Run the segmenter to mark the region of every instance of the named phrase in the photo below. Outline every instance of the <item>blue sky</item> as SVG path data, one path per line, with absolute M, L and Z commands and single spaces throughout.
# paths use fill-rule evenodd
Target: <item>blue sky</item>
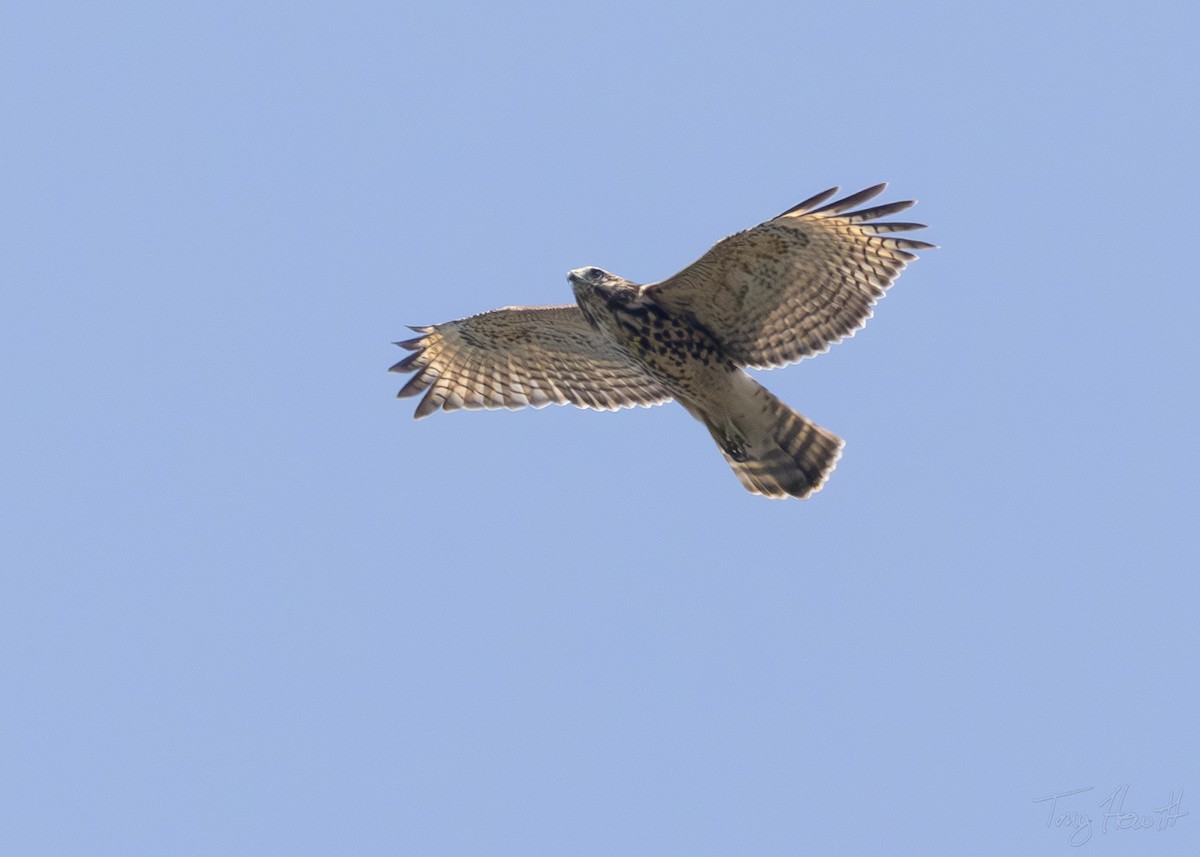
M 0 455 L 0 851 L 26 855 L 413 855 L 1182 854 L 1200 851 L 1199 628 L 1200 409 L 1197 400 L 1195 9 L 1189 4 L 745 4 L 741 5 L 52 3 L 10 5 L 0 16 L 3 439 Z M 850 191 L 885 179 L 941 247 L 910 267 L 864 331 L 822 357 L 759 378 L 788 403 L 848 441 L 831 483 L 810 502 L 770 502 L 743 491 L 702 428 L 677 406 L 608 414 L 568 410 L 439 414 L 415 424 L 388 368 L 407 329 L 505 305 L 569 302 L 566 270 L 594 263 L 641 282 L 672 274 L 718 240 L 835 183 Z M 1117 809 L 1166 828 L 1119 829 Z

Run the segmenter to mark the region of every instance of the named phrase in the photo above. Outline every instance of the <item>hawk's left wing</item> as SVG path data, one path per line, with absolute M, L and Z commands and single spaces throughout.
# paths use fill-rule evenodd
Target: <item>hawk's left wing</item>
M 392 367 L 390 371 L 416 373 L 399 392 L 399 397 L 413 396 L 427 390 L 414 414 L 418 419 L 440 408 L 447 411 L 463 408 L 538 408 L 553 403 L 603 410 L 658 404 L 672 399 L 670 393 L 588 323 L 577 305 L 536 307 L 509 307 L 438 325 L 412 328 L 422 335 L 397 344 L 414 352 Z
M 644 287 L 644 292 L 669 311 L 689 315 L 717 338 L 735 364 L 759 368 L 779 367 L 820 352 L 865 325 L 872 308 L 915 255 L 908 251 L 934 248 L 926 242 L 894 237 L 890 233 L 923 228 L 921 223 L 869 222 L 909 208 L 915 202 L 905 201 L 854 211 L 849 210 L 879 194 L 887 185 L 880 184 L 832 203 L 821 205 L 838 191 L 836 187 L 815 196 L 774 219 L 722 240 L 692 265 L 668 279 Z

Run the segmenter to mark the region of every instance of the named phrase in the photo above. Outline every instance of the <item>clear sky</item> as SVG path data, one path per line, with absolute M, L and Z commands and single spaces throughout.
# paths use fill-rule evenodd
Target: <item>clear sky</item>
M 1197 146 L 1196 4 L 753 3 L 206 3 L 17 3 L 0 12 L 0 360 L 0 853 L 18 855 L 969 855 L 1200 854 L 1200 559 Z M 595 264 L 642 282 L 672 274 L 717 240 L 837 183 L 849 192 L 885 179 L 941 247 L 910 267 L 858 336 L 819 358 L 759 378 L 787 402 L 848 441 L 829 486 L 811 501 L 771 502 L 743 491 L 702 428 L 677 406 L 603 414 L 568 409 L 440 414 L 416 423 L 390 366 L 408 329 L 504 305 L 570 302 L 566 270 Z

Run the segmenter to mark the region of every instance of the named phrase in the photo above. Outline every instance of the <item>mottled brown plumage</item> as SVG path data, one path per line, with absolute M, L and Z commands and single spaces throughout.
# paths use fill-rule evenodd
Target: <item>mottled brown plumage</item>
M 923 227 L 917 223 L 873 222 L 914 205 L 909 201 L 850 211 L 884 190 L 882 184 L 826 205 L 838 188 L 819 194 L 765 223 L 722 240 L 697 261 L 669 279 L 642 287 L 597 268 L 577 269 L 568 275 L 576 296 L 576 306 L 510 307 L 414 331 L 422 335 L 397 344 L 414 351 L 391 370 L 415 373 L 398 396 L 424 395 L 414 415 L 419 418 L 439 409 L 540 407 L 553 402 L 605 410 L 676 400 L 706 426 L 745 488 L 768 497 L 807 497 L 820 488 L 840 455 L 842 440 L 793 411 L 748 376 L 741 367 L 767 368 L 785 365 L 823 351 L 864 325 L 876 303 L 918 250 L 934 246 L 890 234 Z

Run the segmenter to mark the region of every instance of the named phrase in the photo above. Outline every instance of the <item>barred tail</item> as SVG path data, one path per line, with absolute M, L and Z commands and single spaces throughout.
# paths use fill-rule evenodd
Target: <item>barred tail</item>
M 773 498 L 794 497 L 804 499 L 819 490 L 836 465 L 843 445 L 841 438 L 803 417 L 744 374 L 738 384 L 738 407 L 725 416 L 701 415 L 736 476 L 750 492 Z

